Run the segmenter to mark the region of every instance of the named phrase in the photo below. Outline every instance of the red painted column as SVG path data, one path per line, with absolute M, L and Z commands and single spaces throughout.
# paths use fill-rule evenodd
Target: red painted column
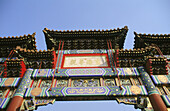
M 119 50 L 115 50 L 115 54 L 116 64 L 118 68 L 119 66 Z
M 155 111 L 168 111 L 167 108 L 164 103 L 162 99 L 159 94 L 152 94 L 148 96 L 150 97 L 149 98 L 151 103 L 154 110 Z
M 8 77 L 7 76 L 7 64 L 5 60 L 4 65 L 4 73 L 3 71 L 4 75 L 4 78 Z
M 14 96 L 12 99 L 12 100 L 9 105 L 7 109 L 7 111 L 15 111 L 19 110 L 20 106 L 21 106 L 23 101 L 23 97 L 18 96 Z
M 26 70 L 26 66 L 23 60 L 21 61 L 20 62 L 20 67 L 21 65 L 20 74 L 21 79 L 22 78 Z
M 57 60 L 56 52 L 54 51 L 52 52 L 53 58 L 53 63 L 52 61 L 53 65 L 52 69 L 55 69 L 56 68 Z

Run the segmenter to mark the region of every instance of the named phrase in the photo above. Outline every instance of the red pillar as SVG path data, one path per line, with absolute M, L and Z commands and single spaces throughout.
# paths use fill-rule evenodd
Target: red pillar
M 19 110 L 20 106 L 21 106 L 23 101 L 23 97 L 18 96 L 14 96 L 11 101 L 7 109 L 7 111 L 15 111 Z
M 151 103 L 154 110 L 155 111 L 168 111 L 167 108 L 164 103 L 162 99 L 159 94 L 152 94 L 148 96 L 150 97 L 149 98 Z

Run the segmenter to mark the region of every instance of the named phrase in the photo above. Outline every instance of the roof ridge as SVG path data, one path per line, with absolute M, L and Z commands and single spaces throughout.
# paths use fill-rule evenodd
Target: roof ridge
M 51 30 L 47 28 L 44 28 L 43 32 L 49 31 L 56 32 L 93 32 L 91 31 L 98 32 L 104 32 L 102 31 L 106 32 L 120 30 L 128 30 L 128 26 L 124 26 L 124 27 L 120 29 L 118 28 L 114 29 L 116 28 L 112 29 L 101 29 L 95 30 L 97 29 L 92 29 L 88 30 L 87 28 L 87 30 L 83 29 L 84 30 L 56 30 L 54 31 L 53 29 Z
M 26 34 L 28 35 L 24 34 L 23 36 L 19 35 L 21 36 L 11 36 L 5 37 L 7 36 L 1 37 L 0 38 L 1 39 L 7 39 L 20 38 L 31 36 L 31 37 L 35 37 L 36 32 L 35 32 L 31 34 Z
M 145 33 L 141 34 L 143 33 L 138 33 L 134 31 L 135 36 L 136 35 L 143 36 L 156 36 L 154 37 L 159 36 L 164 36 L 169 37 L 170 35 L 170 34 L 149 34 L 151 33 L 147 34 Z
M 47 52 L 51 52 L 55 50 L 53 49 L 52 49 L 50 50 L 51 49 L 46 50 L 42 50 L 44 51 L 40 50 L 38 51 L 37 49 L 35 50 L 32 49 L 32 50 L 24 48 L 22 48 L 19 46 L 17 46 L 16 49 L 17 50 L 25 52 L 33 52 L 37 53 L 42 52 L 42 53 Z
M 144 48 L 140 48 L 128 49 L 118 49 L 123 52 L 123 51 L 127 52 L 132 51 L 130 52 L 137 51 L 146 51 L 144 50 L 155 48 L 155 46 L 148 46 Z

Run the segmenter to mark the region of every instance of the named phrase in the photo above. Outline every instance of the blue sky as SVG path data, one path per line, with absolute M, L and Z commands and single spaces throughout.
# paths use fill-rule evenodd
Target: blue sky
M 60 30 L 66 30 L 99 29 L 106 29 L 121 28 L 127 25 L 129 29 L 126 39 L 125 44 L 125 48 L 129 49 L 133 47 L 134 36 L 133 32 L 135 31 L 138 33 L 151 33 L 166 34 L 170 33 L 170 0 L 47 0 L 0 0 L 0 37 L 14 36 L 18 36 L 26 34 L 31 34 L 36 31 L 36 36 L 37 48 L 42 50 L 46 49 L 45 40 L 42 30 L 46 27 L 49 29 Z M 39 111 L 46 110 L 52 107 L 59 111 L 68 111 L 66 110 L 75 111 L 98 111 L 109 110 L 130 111 L 135 110 L 133 106 L 125 105 L 119 105 L 114 101 L 100 101 L 95 102 L 55 102 L 55 104 L 44 107 L 39 108 Z

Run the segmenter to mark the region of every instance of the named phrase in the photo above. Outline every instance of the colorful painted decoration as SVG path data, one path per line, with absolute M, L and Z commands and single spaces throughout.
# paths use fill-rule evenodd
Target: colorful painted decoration
M 54 70 L 50 69 L 34 69 L 34 71 L 32 75 L 33 78 L 48 78 L 52 77 L 52 73 L 53 75 L 52 71 Z
M 35 105 L 36 103 L 36 106 L 42 105 L 53 104 L 55 101 L 55 99 L 38 99 L 34 101 L 36 101 Z
M 34 96 L 39 97 L 48 97 L 49 94 L 48 93 L 49 88 L 44 87 L 40 88 L 36 87 L 38 88 L 28 88 L 26 91 L 24 96 L 27 97 L 36 97 Z
M 144 67 L 138 67 L 139 72 L 141 73 L 141 77 L 142 81 L 145 86 L 147 90 L 149 95 L 154 94 L 159 94 L 157 90 L 150 77 L 146 71 L 145 71 Z
M 121 103 L 128 104 L 134 104 L 132 105 L 136 104 L 137 100 L 137 98 L 135 97 L 125 97 L 127 98 L 119 97 L 121 98 L 116 98 L 119 104 Z
M 2 80 L 0 82 L 0 87 L 17 87 L 18 84 L 20 80 L 20 78 L 2 78 Z
M 63 90 L 65 87 L 55 87 L 51 89 L 51 90 L 50 92 L 48 88 L 46 91 L 47 98 L 48 97 L 64 97 L 65 96 Z
M 136 85 L 140 85 L 140 83 L 138 79 L 137 78 L 133 78 L 133 82 L 134 81 Z
M 167 88 L 169 92 L 170 95 L 170 87 L 167 87 Z
M 102 87 L 57 87 L 51 88 L 51 90 L 48 89 L 50 88 L 28 88 L 26 91 L 24 96 L 27 97 L 35 97 L 33 96 L 40 97 L 56 97 L 73 96 L 79 95 L 80 96 L 93 95 L 93 96 L 97 95 L 106 96 L 121 96 L 138 95 L 142 95 L 144 96 L 148 94 L 144 86 L 122 86 L 122 90 L 117 86 L 107 86 Z
M 34 80 L 33 83 L 32 87 L 35 88 L 37 86 L 38 80 Z
M 59 69 L 58 73 L 55 73 L 55 77 L 75 77 L 79 76 L 77 77 L 92 76 L 105 77 L 109 77 L 114 76 L 112 77 L 117 77 L 117 75 L 116 71 L 114 71 L 110 68 L 77 68 L 73 69 Z M 134 67 L 133 69 L 133 73 L 131 72 L 131 68 L 117 68 L 117 69 L 119 76 L 124 78 L 125 77 L 131 77 L 138 76 L 140 75 L 137 69 L 137 68 Z M 37 78 L 35 75 L 34 78 Z M 53 70 L 52 73 L 53 75 Z
M 4 92 L 7 90 L 4 89 L 2 90 L 0 90 L 0 97 L 2 98 L 4 94 Z
M 6 108 L 7 105 L 10 99 L 11 98 L 0 98 L 0 108 L 2 109 Z
M 161 96 L 167 106 L 170 107 L 170 95 L 163 95 Z
M 160 94 L 161 95 L 165 95 L 164 89 L 161 87 L 157 87 Z
M 79 69 L 67 69 L 67 71 L 65 72 L 68 76 L 72 77 L 77 76 L 101 76 L 105 74 L 106 72 L 107 71 L 103 68 L 86 68 L 82 69 L 83 68 Z
M 26 109 L 27 110 L 35 110 L 36 104 L 35 105 L 35 100 L 30 99 L 26 99 L 24 102 Z
M 40 88 L 33 88 L 31 92 L 31 95 L 36 96 L 40 95 L 40 94 L 42 91 L 42 89 Z
M 107 50 L 103 49 L 98 49 L 90 50 L 86 49 L 88 50 L 64 50 L 64 54 L 88 54 L 101 53 L 107 53 Z M 114 53 L 114 50 L 113 51 Z
M 110 68 L 80 68 L 76 69 L 59 69 L 57 74 L 56 71 L 54 77 L 75 77 L 80 76 L 78 77 L 91 76 L 99 76 L 108 77 L 112 76 L 116 77 L 117 76 L 116 72 L 112 72 L 114 71 Z M 54 70 L 52 69 L 39 69 L 41 70 L 35 69 L 31 77 L 36 79 L 38 78 L 42 78 L 46 79 L 47 78 L 51 78 L 54 73 Z M 127 76 L 131 77 L 135 76 L 139 76 L 139 71 L 138 73 L 137 68 L 133 68 L 133 73 L 131 72 L 131 68 L 117 68 L 117 70 L 119 74 L 120 77 L 127 77 Z
M 116 98 L 116 99 L 119 104 L 122 103 L 132 105 L 137 105 L 138 104 L 139 105 L 137 98 L 138 97 L 120 97 Z M 146 100 L 148 104 L 146 108 L 145 106 L 145 110 L 148 111 L 152 111 L 153 110 L 150 102 L 147 97 L 140 97 L 140 105 L 143 105 L 145 100 Z
M 115 86 L 115 80 L 113 79 L 105 79 L 104 82 L 105 86 Z
M 130 86 L 130 90 L 133 94 L 137 94 L 136 95 L 141 93 L 142 91 L 140 87 L 138 86 Z
M 124 85 L 131 85 L 130 79 L 120 79 L 121 84 Z
M 57 80 L 57 84 L 56 87 L 67 87 L 68 81 L 66 80 Z
M 42 80 L 40 88 L 41 87 L 51 87 L 52 80 Z
M 77 80 L 73 80 L 72 83 L 72 87 L 95 87 L 99 86 L 99 80 L 97 79 L 81 79 Z
M 23 78 L 22 79 L 22 80 L 18 88 L 17 89 L 17 90 L 14 95 L 15 96 L 19 96 L 23 97 L 26 90 L 30 84 L 31 79 L 31 75 L 33 71 L 33 69 L 27 69 L 27 70 Z
M 153 80 L 156 85 L 166 84 L 170 84 L 169 75 L 151 75 L 151 76 Z
M 15 89 L 11 89 L 8 94 L 8 98 L 12 98 L 16 90 L 17 89 L 13 90 Z
M 65 92 L 66 95 L 68 96 L 83 95 L 81 96 L 86 95 L 108 95 L 109 91 L 108 88 L 104 87 L 86 87 L 72 88 L 66 87 L 68 88 L 66 88 L 62 91 Z

